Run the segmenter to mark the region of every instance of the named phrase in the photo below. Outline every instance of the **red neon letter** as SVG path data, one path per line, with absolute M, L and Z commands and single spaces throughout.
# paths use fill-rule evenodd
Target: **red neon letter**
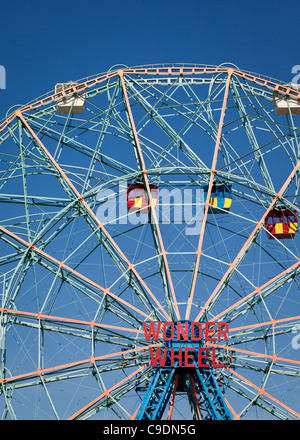
M 163 337 L 166 341 L 170 341 L 173 340 L 174 336 L 174 326 L 173 322 L 165 322 L 163 325 Z M 171 328 L 171 335 L 168 337 L 166 333 L 167 333 L 167 328 L 169 324 Z
M 186 320 L 185 325 L 185 329 L 183 329 L 183 326 L 181 322 L 177 322 L 177 341 L 180 341 L 182 336 L 184 341 L 188 341 L 188 323 Z
M 168 350 L 168 349 L 169 348 L 165 347 L 164 352 L 163 358 L 162 359 L 161 353 L 161 349 L 159 346 L 157 349 L 154 358 L 153 351 L 153 347 L 150 347 L 149 350 L 150 350 L 151 366 L 157 367 L 157 362 L 159 362 L 159 366 L 163 367 L 165 366 Z
M 208 352 L 209 350 L 209 348 L 199 348 L 198 351 L 198 357 L 199 361 L 198 366 L 202 368 L 209 368 L 209 364 L 207 363 L 202 363 L 203 358 L 204 359 L 208 359 L 209 358 L 208 355 L 203 355 L 202 352 L 204 351 Z
M 198 341 L 202 339 L 202 325 L 198 322 L 192 322 L 191 325 L 191 340 L 194 341 Z M 195 326 L 198 326 L 199 332 L 199 336 L 196 336 L 195 333 Z
M 197 366 L 193 363 L 191 364 L 188 363 L 189 358 L 190 359 L 195 357 L 193 355 L 189 355 L 188 352 L 193 350 L 194 352 L 195 348 L 191 347 L 185 347 L 185 362 L 184 366 L 187 367 L 195 367 Z
M 146 322 L 143 322 L 143 325 L 145 336 L 146 341 L 150 341 L 151 336 L 155 342 L 156 341 L 157 341 L 159 336 L 159 332 L 161 327 L 161 322 L 157 322 L 158 326 L 156 331 L 154 326 L 155 322 L 151 321 L 149 327 L 149 331 L 148 331 Z
M 205 325 L 205 340 L 208 341 L 212 342 L 216 341 L 216 338 L 210 337 L 209 334 L 211 333 L 215 333 L 214 330 L 210 329 L 209 328 L 210 325 L 215 325 L 215 322 L 206 322 Z
M 225 340 L 225 341 L 229 341 L 228 340 L 227 332 L 229 331 L 229 327 L 228 323 L 224 322 L 218 322 L 218 341 L 222 340 L 221 339 L 221 335 L 223 335 Z M 225 326 L 225 330 L 221 330 L 221 326 Z
M 174 359 L 177 358 L 178 358 L 179 364 L 178 362 L 178 367 L 182 367 L 182 347 L 179 347 L 179 352 L 178 354 L 174 354 L 174 347 L 171 347 L 171 367 L 174 367 Z
M 212 364 L 213 368 L 222 368 L 225 366 L 220 362 L 216 362 L 216 359 L 215 348 L 212 348 Z

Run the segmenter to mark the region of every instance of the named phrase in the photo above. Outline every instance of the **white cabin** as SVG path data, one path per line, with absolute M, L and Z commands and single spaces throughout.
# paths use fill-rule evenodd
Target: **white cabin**
M 85 96 L 85 92 L 80 92 L 77 96 L 71 95 L 67 97 L 58 97 L 56 100 L 58 111 L 61 114 L 67 114 L 71 111 L 71 114 L 79 114 L 84 112 Z M 67 83 L 59 83 L 55 85 L 55 94 L 59 93 L 63 90 L 65 90 L 75 85 L 72 81 Z
M 281 94 L 277 91 L 274 91 L 273 96 L 274 107 L 276 112 L 276 115 L 289 115 L 290 113 L 293 115 L 299 115 L 300 113 L 300 99 L 294 98 L 295 97 L 290 97 L 288 98 Z M 290 87 L 291 88 L 299 92 L 300 92 L 300 85 L 296 84 L 291 84 Z

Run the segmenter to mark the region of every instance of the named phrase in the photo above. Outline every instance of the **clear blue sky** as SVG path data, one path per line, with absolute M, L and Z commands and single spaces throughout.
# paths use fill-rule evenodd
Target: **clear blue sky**
M 291 67 L 300 63 L 299 47 L 299 17 L 300 7 L 299 2 L 226 0 L 157 0 L 71 1 L 60 0 L 44 1 L 31 0 L 25 1 L 16 0 L 12 2 L 2 2 L 0 10 L 1 21 L 0 34 L 1 39 L 0 54 L 0 64 L 6 68 L 6 90 L 0 90 L 0 120 L 12 105 L 26 103 L 53 89 L 55 82 L 75 80 L 106 71 L 115 64 L 137 65 L 168 62 L 210 64 L 216 65 L 225 62 L 232 62 L 241 69 L 263 74 L 288 82 L 292 79 Z

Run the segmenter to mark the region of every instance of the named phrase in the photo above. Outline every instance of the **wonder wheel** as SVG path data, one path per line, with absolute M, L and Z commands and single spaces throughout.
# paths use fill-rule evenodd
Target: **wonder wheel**
M 1 268 L 0 311 L 0 412 L 3 419 L 222 419 L 259 418 L 300 419 L 299 381 L 300 353 L 299 275 L 300 267 L 298 222 L 300 149 L 299 144 L 299 92 L 297 86 L 239 70 L 235 65 L 207 66 L 196 65 L 158 65 L 132 68 L 116 66 L 106 73 L 75 82 L 62 80 L 50 93 L 22 107 L 13 107 L 0 126 L 0 264 Z

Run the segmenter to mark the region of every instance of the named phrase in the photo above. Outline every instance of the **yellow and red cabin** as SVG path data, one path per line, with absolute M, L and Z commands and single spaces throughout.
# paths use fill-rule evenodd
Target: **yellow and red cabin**
M 144 184 L 140 183 L 134 183 L 128 185 L 127 192 L 127 207 L 130 212 L 149 213 L 150 211 L 148 196 Z M 155 206 L 157 201 L 158 195 L 158 185 L 149 184 L 150 188 L 151 196 L 154 206 Z
M 268 233 L 268 238 L 271 239 L 275 238 L 280 239 L 294 238 L 295 234 L 297 230 L 297 214 L 296 210 L 282 209 L 272 209 L 266 217 L 265 221 L 265 225 L 267 229 Z

